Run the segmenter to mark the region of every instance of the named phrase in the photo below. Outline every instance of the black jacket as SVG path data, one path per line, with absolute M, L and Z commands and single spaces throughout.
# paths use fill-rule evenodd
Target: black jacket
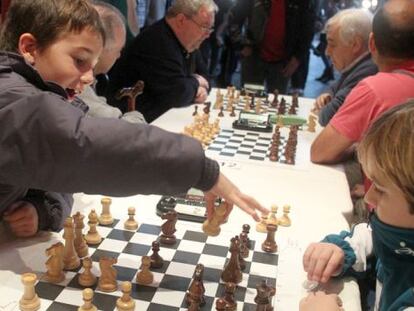
M 56 209 L 57 199 L 49 196 L 49 192 L 68 193 L 83 192 L 91 194 L 103 194 L 115 196 L 127 196 L 137 194 L 172 194 L 183 193 L 193 186 L 202 190 L 209 190 L 218 179 L 219 169 L 217 162 L 206 158 L 200 143 L 192 138 L 168 132 L 153 126 L 142 124 L 133 124 L 117 119 L 86 117 L 84 102 L 69 102 L 65 91 L 58 85 L 43 81 L 39 74 L 17 54 L 0 52 L 0 218 L 9 205 L 18 200 L 27 200 L 50 210 L 47 215 L 40 213 L 40 218 L 54 222 L 51 226 L 58 226 L 66 214 L 59 215 Z M 53 220 L 48 218 L 51 214 L 56 216 Z
M 143 114 L 147 122 L 151 122 L 171 108 L 190 105 L 194 100 L 199 85 L 197 80 L 191 74 L 196 73 L 205 75 L 206 70 L 202 66 L 201 54 L 197 51 L 189 54 L 185 50 L 164 18 L 149 27 L 136 37 L 123 53 L 110 72 L 109 77 L 110 79 L 106 96 L 110 104 L 119 107 L 124 113 L 126 109 L 126 100 L 119 101 L 114 98 L 119 89 L 134 85 L 137 80 L 143 80 L 145 85 L 143 94 L 137 97 L 136 109 Z
M 229 31 L 233 42 L 242 46 L 248 45 L 258 49 L 263 39 L 265 28 L 268 21 L 268 17 L 271 7 L 272 0 L 237 0 L 236 4 L 231 11 L 229 26 Z M 287 60 L 294 56 L 299 60 L 303 59 L 309 49 L 314 32 L 314 26 L 316 14 L 315 9 L 314 0 L 285 0 L 286 4 L 285 21 L 286 19 L 286 28 L 285 43 Z

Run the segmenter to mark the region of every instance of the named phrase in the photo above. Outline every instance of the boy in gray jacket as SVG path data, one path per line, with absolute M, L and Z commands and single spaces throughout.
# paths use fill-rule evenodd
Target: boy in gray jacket
M 114 196 L 125 196 L 137 194 L 173 194 L 182 193 L 193 187 L 205 191 L 209 203 L 219 195 L 229 203 L 228 215 L 234 203 L 258 220 L 257 210 L 264 213 L 269 212 L 252 198 L 244 194 L 219 171 L 218 163 L 206 157 L 199 142 L 183 135 L 171 133 L 145 124 L 131 124 L 122 120 L 85 117 L 86 105 L 74 97 L 75 91 L 81 89 L 93 74 L 92 70 L 105 43 L 105 36 L 98 13 L 87 0 L 32 0 L 15 0 L 11 5 L 0 36 L 0 81 L 0 217 L 7 221 L 7 211 L 13 203 L 23 200 L 32 189 L 62 193 L 84 192 L 89 193 L 101 193 Z M 213 207 L 209 204 L 208 216 L 212 217 Z

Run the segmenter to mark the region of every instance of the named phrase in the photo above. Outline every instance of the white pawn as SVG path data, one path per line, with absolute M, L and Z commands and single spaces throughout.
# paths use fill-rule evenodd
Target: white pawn
M 131 282 L 126 281 L 121 284 L 123 296 L 118 299 L 117 298 L 116 306 L 118 311 L 134 311 L 135 309 L 135 301 L 130 297 L 132 287 Z
M 288 215 L 290 212 L 290 207 L 289 205 L 285 205 L 283 208 L 283 215 L 279 220 L 279 224 L 280 226 L 284 226 L 286 227 L 291 226 L 291 221 Z
M 23 311 L 35 311 L 39 309 L 40 307 L 40 300 L 36 293 L 35 294 L 35 290 L 34 286 L 37 279 L 36 275 L 33 273 L 26 273 L 22 275 L 21 280 L 24 286 L 24 292 L 23 296 L 20 300 L 19 302 L 20 310 Z
M 99 223 L 102 225 L 108 225 L 112 224 L 114 220 L 110 212 L 110 206 L 112 202 L 112 201 L 110 198 L 106 197 L 101 199 L 102 211 L 102 212 L 99 218 Z
M 82 306 L 78 308 L 78 311 L 97 311 L 97 307 L 92 304 L 94 294 L 92 289 L 88 288 L 87 288 L 82 291 L 82 294 L 84 302 L 84 303 Z
M 263 214 L 261 216 L 261 221 L 256 224 L 256 231 L 259 232 L 263 233 L 267 233 L 267 220 L 268 216 Z
M 85 236 L 85 239 L 87 243 L 93 245 L 98 244 L 101 242 L 102 238 L 99 234 L 97 230 L 98 218 L 98 216 L 94 209 L 92 209 L 88 216 L 89 222 L 88 220 L 89 230 Z
M 129 207 L 128 210 L 129 219 L 125 221 L 124 226 L 125 229 L 130 230 L 135 230 L 138 228 L 138 224 L 135 220 L 134 218 L 135 214 L 135 208 L 133 207 Z
M 153 273 L 149 270 L 150 268 L 151 262 L 151 258 L 148 256 L 143 256 L 142 258 L 141 269 L 142 270 L 137 273 L 136 281 L 138 284 L 147 285 L 152 283 L 153 281 Z
M 272 205 L 271 207 L 271 211 L 268 216 L 267 223 L 267 224 L 278 225 L 278 220 L 276 214 L 277 214 L 278 206 L 276 205 Z

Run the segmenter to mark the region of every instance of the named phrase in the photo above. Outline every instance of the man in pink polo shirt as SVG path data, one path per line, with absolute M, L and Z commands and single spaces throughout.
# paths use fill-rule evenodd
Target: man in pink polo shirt
M 370 125 L 380 114 L 394 106 L 404 102 L 409 98 L 414 98 L 414 0 L 391 0 L 386 3 L 383 8 L 378 11 L 373 20 L 373 31 L 370 35 L 370 49 L 374 61 L 377 65 L 380 72 L 363 80 L 352 90 L 339 110 L 311 145 L 311 162 L 324 164 L 341 162 L 353 155 L 354 144 L 360 141 L 363 135 Z

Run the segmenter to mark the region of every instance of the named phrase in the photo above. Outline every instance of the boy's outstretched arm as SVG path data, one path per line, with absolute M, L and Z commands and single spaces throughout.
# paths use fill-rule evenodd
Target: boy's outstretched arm
M 257 213 L 258 212 L 265 214 L 269 214 L 269 211 L 261 205 L 253 198 L 243 193 L 224 175 L 221 172 L 216 183 L 210 190 L 206 192 L 206 198 L 208 210 L 207 209 L 208 218 L 211 218 L 213 214 L 214 204 L 208 204 L 214 202 L 215 198 L 219 197 L 224 199 L 228 204 L 228 210 L 226 216 L 228 216 L 232 209 L 233 205 L 235 205 L 242 209 L 243 211 L 252 216 L 255 221 L 260 221 L 260 218 Z

